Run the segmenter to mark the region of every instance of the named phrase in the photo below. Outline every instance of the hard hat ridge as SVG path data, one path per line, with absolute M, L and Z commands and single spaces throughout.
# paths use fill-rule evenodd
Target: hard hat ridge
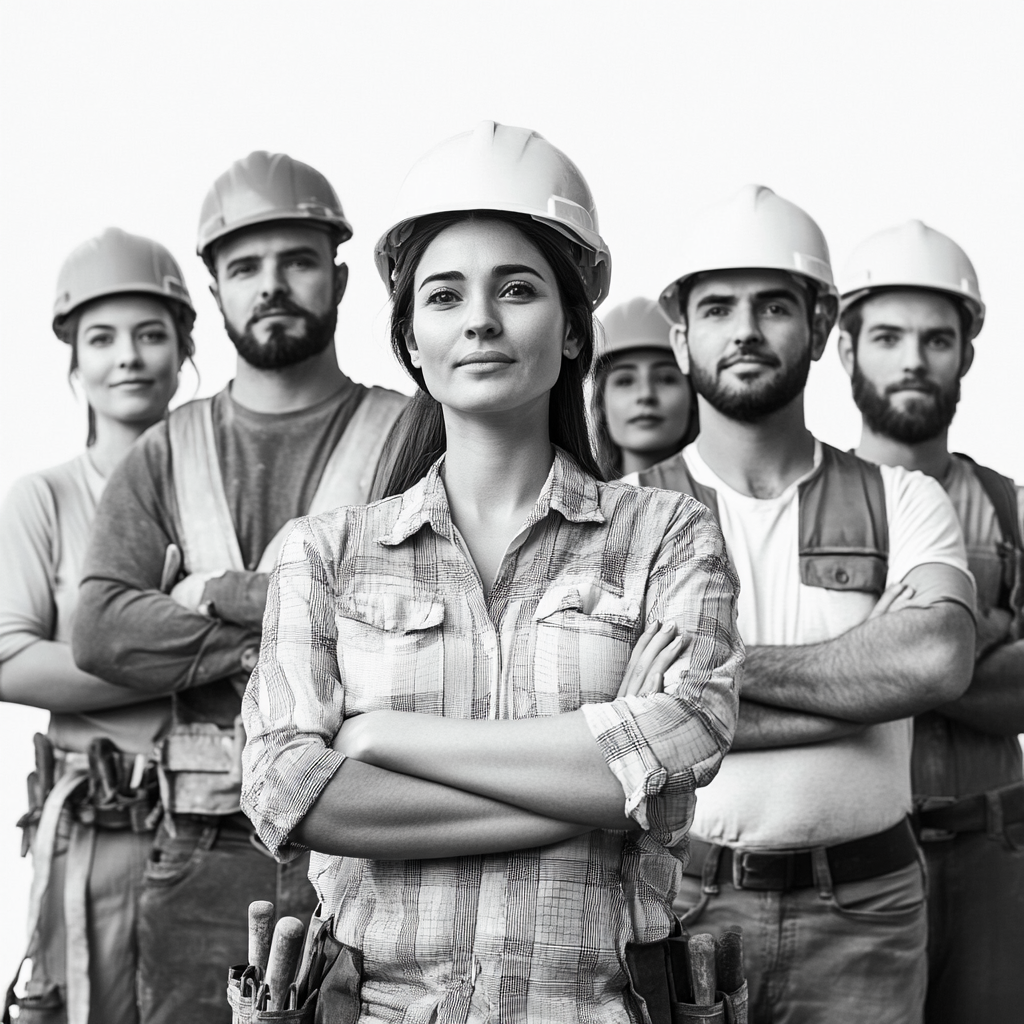
M 438 214 L 478 211 L 515 213 L 531 217 L 558 232 L 579 247 L 577 259 L 594 308 L 607 295 L 611 265 L 610 253 L 599 232 L 596 207 L 587 182 L 574 163 L 536 131 L 484 121 L 471 130 L 452 137 L 433 147 L 414 165 L 401 186 L 391 227 L 382 235 L 374 251 L 379 274 L 390 290 L 399 249 L 409 240 L 419 219 Z
M 957 301 L 968 314 L 968 341 L 978 335 L 984 323 L 985 309 L 975 268 L 964 250 L 950 237 L 930 227 L 920 220 L 913 219 L 895 227 L 878 232 L 861 242 L 853 251 L 844 269 L 841 303 L 844 311 L 873 292 L 885 289 L 918 288 L 943 293 Z
M 339 198 L 327 178 L 314 168 L 285 154 L 258 150 L 237 161 L 216 179 L 205 197 L 200 216 L 196 251 L 212 270 L 212 247 L 215 242 L 242 228 L 277 221 L 300 221 L 327 230 L 338 245 L 350 238 L 353 230 L 344 214 Z
M 64 341 L 61 329 L 63 322 L 75 309 L 92 300 L 113 295 L 133 293 L 150 294 L 175 303 L 181 310 L 186 328 L 190 330 L 195 318 L 195 312 L 181 269 L 169 251 L 158 242 L 111 227 L 75 248 L 62 264 L 58 277 L 53 317 L 53 330 Z

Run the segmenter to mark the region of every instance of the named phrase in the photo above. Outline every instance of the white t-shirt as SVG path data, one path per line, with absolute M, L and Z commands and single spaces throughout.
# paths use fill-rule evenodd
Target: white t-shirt
M 775 849 L 830 845 L 877 832 L 893 825 L 911 810 L 910 761 L 912 718 L 871 726 L 857 735 L 829 742 L 728 754 L 715 780 L 700 792 L 691 833 L 705 839 L 746 848 Z M 807 645 L 834 638 L 866 620 L 877 599 L 871 593 L 804 586 L 799 577 L 799 479 L 776 498 L 758 499 L 735 491 L 707 466 L 693 443 L 683 451 L 692 478 L 716 491 L 721 529 L 741 583 L 738 605 L 738 624 L 746 645 Z M 955 512 L 940 483 L 920 473 L 882 465 L 890 544 L 887 586 L 901 580 L 915 567 L 929 563 L 944 563 L 969 575 L 963 540 Z M 815 466 L 821 460 L 821 443 L 816 443 Z

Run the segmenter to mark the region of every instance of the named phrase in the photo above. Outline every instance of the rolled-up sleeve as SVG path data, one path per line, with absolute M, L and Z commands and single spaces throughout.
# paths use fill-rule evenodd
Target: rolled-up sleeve
M 278 566 L 270 579 L 259 660 L 245 691 L 242 710 L 247 739 L 244 752 L 241 805 L 269 850 L 284 861 L 302 847 L 289 841 L 292 830 L 301 822 L 345 759 L 329 746 L 344 717 L 344 687 L 339 668 L 330 557 L 325 555 L 308 520 L 298 520 L 285 541 Z
M 646 620 L 674 621 L 687 643 L 680 657 L 667 672 L 662 693 L 643 697 L 628 697 L 582 707 L 586 720 L 609 766 L 624 788 L 626 813 L 661 846 L 673 847 L 685 838 L 695 810 L 695 790 L 710 783 L 732 741 L 737 719 L 738 679 L 745 653 L 736 623 L 739 582 L 727 556 L 721 531 L 708 510 L 694 500 L 677 496 L 680 506 L 665 535 L 651 570 L 646 599 Z

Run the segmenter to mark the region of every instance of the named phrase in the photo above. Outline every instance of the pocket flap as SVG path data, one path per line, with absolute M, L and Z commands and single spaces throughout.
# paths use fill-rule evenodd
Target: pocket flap
M 442 601 L 428 592 L 406 594 L 384 591 L 354 591 L 341 596 L 337 604 L 337 614 L 342 617 L 358 620 L 386 632 L 403 633 L 427 630 L 440 625 L 444 619 L 444 606 Z
M 542 620 L 564 611 L 574 611 L 599 619 L 629 626 L 636 624 L 640 616 L 640 603 L 636 598 L 615 593 L 592 581 L 581 581 L 571 584 L 556 584 L 548 589 L 538 603 L 533 620 Z

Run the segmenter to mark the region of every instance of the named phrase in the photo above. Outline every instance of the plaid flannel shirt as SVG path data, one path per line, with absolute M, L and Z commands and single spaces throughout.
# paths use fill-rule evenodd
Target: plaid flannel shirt
M 626 1021 L 640 1016 L 628 993 L 623 955 L 626 942 L 658 941 L 670 932 L 672 899 L 698 787 L 711 781 L 731 741 L 737 715 L 736 677 L 744 656 L 736 624 L 737 582 L 719 529 L 704 506 L 678 493 L 595 481 L 557 448 L 553 468 L 535 507 L 506 557 L 489 600 L 452 521 L 438 462 L 426 477 L 401 496 L 298 521 L 285 544 L 270 587 L 260 659 L 242 702 L 246 729 L 242 805 L 270 850 L 285 858 L 293 848 L 289 837 L 345 758 L 329 746 L 346 716 L 383 708 L 474 719 L 552 715 L 580 709 L 623 790 L 625 809 L 643 832 L 599 830 L 552 846 L 503 854 L 418 861 L 374 861 L 313 854 L 310 873 L 340 940 L 363 951 L 362 1021 Z M 630 654 L 648 620 L 674 620 L 690 645 L 666 675 L 664 694 L 614 699 Z

